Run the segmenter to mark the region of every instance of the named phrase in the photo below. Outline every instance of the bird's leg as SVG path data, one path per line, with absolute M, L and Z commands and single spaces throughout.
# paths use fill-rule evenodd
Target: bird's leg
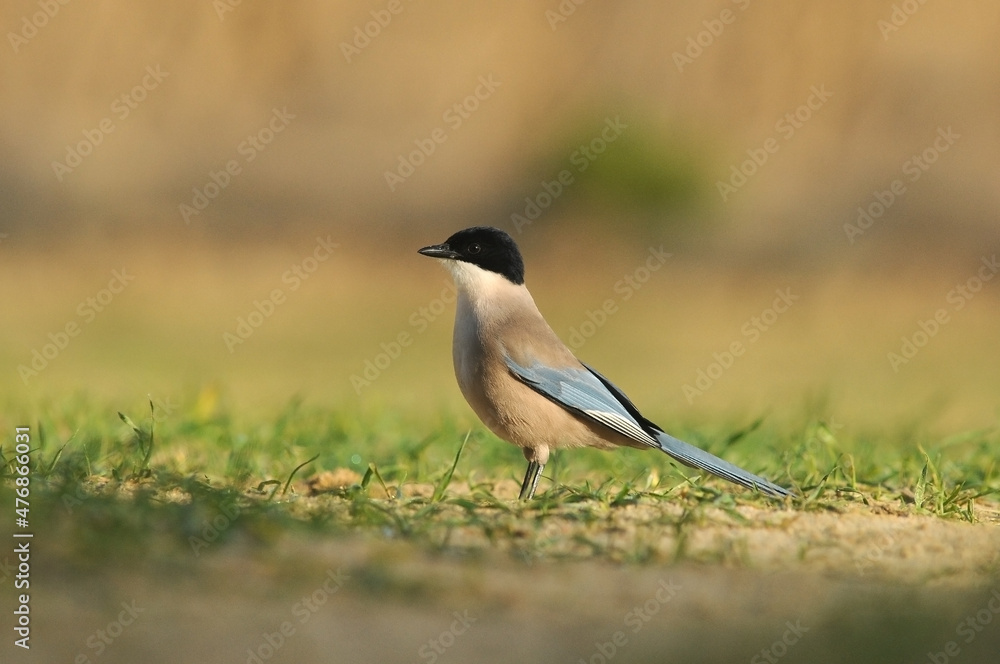
M 530 500 L 534 495 L 544 464 L 531 460 L 529 462 L 525 476 L 523 480 L 519 496 L 519 500 Z

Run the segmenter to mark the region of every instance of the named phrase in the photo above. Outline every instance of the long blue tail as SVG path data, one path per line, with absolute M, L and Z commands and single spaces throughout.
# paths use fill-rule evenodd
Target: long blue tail
M 662 451 L 688 466 L 700 469 L 739 485 L 749 488 L 758 490 L 772 497 L 782 497 L 794 495 L 792 492 L 771 482 L 738 467 L 703 450 L 673 437 L 661 431 L 656 431 L 655 436 Z

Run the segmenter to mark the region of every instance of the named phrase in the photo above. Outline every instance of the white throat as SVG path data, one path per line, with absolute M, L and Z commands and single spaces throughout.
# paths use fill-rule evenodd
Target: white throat
M 458 290 L 473 302 L 478 302 L 504 296 L 505 293 L 523 289 L 523 285 L 521 286 L 514 284 L 505 277 L 495 272 L 489 271 L 464 261 L 449 259 L 442 260 L 443 265 L 451 274 Z

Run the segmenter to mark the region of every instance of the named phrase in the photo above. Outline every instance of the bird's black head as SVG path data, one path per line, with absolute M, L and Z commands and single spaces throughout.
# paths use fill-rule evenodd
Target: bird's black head
M 480 226 L 462 230 L 449 237 L 445 243 L 421 248 L 418 253 L 437 258 L 463 261 L 503 276 L 516 285 L 524 284 L 524 263 L 516 243 L 506 232 L 492 227 Z

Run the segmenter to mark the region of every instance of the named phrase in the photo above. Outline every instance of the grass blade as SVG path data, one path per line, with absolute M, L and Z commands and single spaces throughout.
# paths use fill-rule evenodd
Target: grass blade
M 374 476 L 382 487 L 388 499 L 392 499 L 394 497 L 382 477 L 378 469 L 376 464 L 373 462 L 369 464 L 369 471 L 363 480 L 363 486 L 367 486 L 366 482 L 370 482 L 370 475 L 374 475 Z
M 723 443 L 722 447 L 726 449 L 756 430 L 763 424 L 766 416 L 761 416 L 742 429 L 731 433 Z
M 148 471 L 149 465 L 153 450 L 154 437 L 155 419 L 154 405 L 151 399 L 149 400 L 150 410 L 150 429 L 148 443 L 144 453 L 141 469 L 143 472 Z M 140 435 L 140 445 L 142 441 L 142 437 Z
M 118 411 L 118 415 L 121 420 L 134 431 L 135 434 L 141 436 L 141 431 L 139 427 L 126 415 L 120 411 Z
M 304 462 L 295 467 L 291 472 L 288 477 L 281 492 L 283 497 L 285 495 L 295 475 L 300 469 L 316 460 L 320 455 L 318 452 L 316 455 Z
M 436 487 L 431 499 L 432 502 L 439 502 L 443 496 L 445 491 L 450 483 L 464 448 L 471 434 L 471 429 L 466 435 L 459 448 L 454 459 L 453 463 Z

